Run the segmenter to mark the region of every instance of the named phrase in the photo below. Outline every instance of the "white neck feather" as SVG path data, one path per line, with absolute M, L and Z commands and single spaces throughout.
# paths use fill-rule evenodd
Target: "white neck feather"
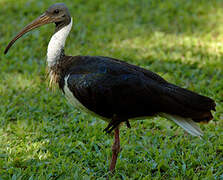
M 61 29 L 52 36 L 50 41 L 48 45 L 47 54 L 47 58 L 48 66 L 51 67 L 56 64 L 59 59 L 64 48 L 66 39 L 71 29 L 72 25 L 72 19 L 71 17 L 71 22 L 66 26 Z

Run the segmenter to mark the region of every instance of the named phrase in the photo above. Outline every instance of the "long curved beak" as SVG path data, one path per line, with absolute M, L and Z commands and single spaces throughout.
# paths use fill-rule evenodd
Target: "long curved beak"
M 4 54 L 6 54 L 10 48 L 15 42 L 18 39 L 28 32 L 36 28 L 49 23 L 53 22 L 53 18 L 51 18 L 47 15 L 45 14 L 47 13 L 44 13 L 25 27 L 15 36 L 7 46 L 4 52 Z

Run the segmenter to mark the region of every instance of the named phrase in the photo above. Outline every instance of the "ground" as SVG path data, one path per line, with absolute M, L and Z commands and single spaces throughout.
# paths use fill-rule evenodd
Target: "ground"
M 131 122 L 132 129 L 121 127 L 121 145 L 122 149 L 117 164 L 117 169 L 113 179 L 167 179 L 171 178 L 182 179 L 223 179 L 223 63 L 222 59 L 223 47 L 223 1 L 219 0 L 180 0 L 124 0 L 120 1 L 114 0 L 101 1 L 97 0 L 86 1 L 80 0 L 71 1 L 64 0 L 72 15 L 74 24 L 66 44 L 66 55 L 100 55 L 114 57 L 156 72 L 168 81 L 210 97 L 216 100 L 217 106 L 213 122 L 200 126 L 204 133 L 203 140 L 189 135 L 173 123 L 161 118 L 156 118 Z M 39 15 L 53 3 L 49 0 L 42 1 L 28 0 L 0 0 L 1 9 L 0 24 L 0 134 L 0 179 L 105 179 L 108 174 L 108 166 L 111 156 L 111 148 L 113 137 L 102 132 L 107 124 L 99 119 L 81 112 L 69 105 L 57 87 L 54 91 L 49 89 L 45 71 L 46 65 L 46 50 L 50 37 L 54 31 L 54 25 L 47 25 L 30 33 L 15 43 L 7 55 L 2 54 L 7 44 L 19 30 Z

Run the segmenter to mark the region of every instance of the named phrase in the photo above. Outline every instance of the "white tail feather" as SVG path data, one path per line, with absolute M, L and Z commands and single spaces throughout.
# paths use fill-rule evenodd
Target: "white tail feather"
M 194 136 L 200 136 L 200 138 L 203 134 L 202 130 L 200 128 L 192 119 L 188 118 L 184 118 L 176 115 L 172 115 L 164 113 L 159 114 L 163 117 L 164 117 L 173 121 L 178 125 L 188 132 L 189 133 Z

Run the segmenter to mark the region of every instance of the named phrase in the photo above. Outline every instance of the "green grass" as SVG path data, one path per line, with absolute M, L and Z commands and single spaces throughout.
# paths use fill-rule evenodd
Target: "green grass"
M 64 0 L 69 8 L 74 20 L 74 25 L 66 45 L 66 53 L 73 55 L 100 55 L 118 58 L 156 72 L 171 82 L 215 99 L 217 104 L 217 110 L 211 123 L 201 126 L 205 134 L 203 139 L 188 135 L 173 123 L 160 118 L 131 122 L 132 129 L 128 130 L 124 125 L 121 129 L 121 144 L 122 148 L 117 165 L 117 169 L 113 179 L 167 179 L 171 178 L 182 179 L 223 179 L 223 62 L 222 58 L 223 50 L 223 1 L 219 0 L 164 0 L 109 0 L 105 1 L 93 0 L 89 1 L 79 0 L 72 1 Z M 0 22 L 0 132 L 0 179 L 105 179 L 108 174 L 108 165 L 110 160 L 113 137 L 102 132 L 107 123 L 81 112 L 69 105 L 59 90 L 53 91 L 49 89 L 45 73 L 47 44 L 54 30 L 54 25 L 47 25 L 32 32 L 20 40 L 12 47 L 7 56 L 3 55 L 3 51 L 7 44 L 19 30 L 49 7 L 53 1 L 17 0 L 0 0 L 1 11 Z

